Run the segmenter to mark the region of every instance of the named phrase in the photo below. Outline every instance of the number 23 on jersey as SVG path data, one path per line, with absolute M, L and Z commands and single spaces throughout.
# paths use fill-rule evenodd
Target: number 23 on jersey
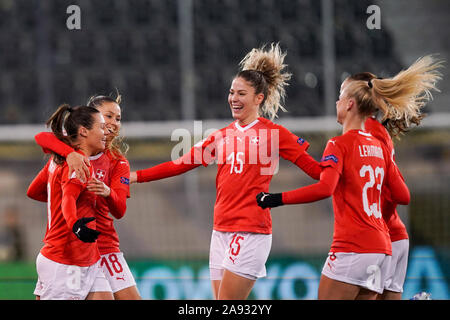
M 364 210 L 369 217 L 373 215 L 376 218 L 381 218 L 382 215 L 381 210 L 381 190 L 383 182 L 384 176 L 384 169 L 381 167 L 376 167 L 374 170 L 373 167 L 369 165 L 363 165 L 359 171 L 360 177 L 368 179 L 363 188 L 362 195 L 363 206 Z M 370 189 L 375 187 L 378 192 L 377 202 L 369 204 L 369 198 L 368 194 Z

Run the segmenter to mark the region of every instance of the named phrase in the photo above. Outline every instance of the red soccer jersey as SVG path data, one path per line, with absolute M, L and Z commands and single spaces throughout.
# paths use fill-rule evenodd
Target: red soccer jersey
M 336 252 L 381 253 L 391 255 L 391 243 L 387 227 L 381 213 L 381 191 L 385 177 L 389 181 L 397 174 L 390 156 L 379 141 L 367 132 L 356 130 L 351 130 L 342 135 L 329 140 L 322 157 L 321 165 L 334 167 L 340 174 L 339 181 L 333 195 L 333 205 L 335 218 L 333 240 L 331 251 Z
M 263 209 L 258 206 L 256 200 L 256 195 L 261 192 L 268 192 L 271 179 L 278 168 L 279 156 L 294 163 L 305 153 L 309 145 L 306 141 L 289 132 L 287 129 L 264 118 L 259 118 L 245 127 L 241 127 L 236 120 L 227 127 L 217 131 L 195 146 L 191 152 L 180 158 L 179 162 L 187 162 L 191 161 L 206 166 L 214 161 L 218 164 L 218 169 L 216 179 L 216 200 L 214 208 L 214 230 L 229 232 L 240 231 L 268 234 L 272 233 L 272 223 L 269 209 Z
M 126 210 L 126 199 L 130 197 L 129 188 L 129 181 L 130 169 L 129 164 L 126 158 L 122 156 L 113 156 L 110 151 L 106 151 L 95 156 L 89 158 L 93 169 L 93 173 L 97 179 L 103 182 L 110 187 L 111 192 L 110 196 L 106 198 L 102 197 L 97 197 L 97 230 L 101 232 L 97 240 L 98 245 L 101 255 L 113 252 L 120 252 L 119 243 L 119 238 L 113 224 L 113 220 L 109 213 L 118 219 L 122 218 Z M 36 142 L 42 147 L 44 152 L 49 152 L 53 151 L 62 156 L 66 157 L 75 150 L 57 139 L 52 133 L 47 132 L 43 132 L 36 135 Z
M 69 265 L 89 266 L 97 262 L 100 258 L 97 243 L 87 243 L 80 241 L 72 231 L 73 224 L 79 219 L 83 217 L 95 217 L 95 204 L 96 196 L 85 189 L 86 185 L 81 183 L 77 178 L 68 178 L 68 168 L 66 162 L 62 165 L 57 165 L 50 159 L 45 167 L 34 180 L 42 180 L 46 175 L 47 179 L 47 196 L 48 217 L 47 230 L 44 239 L 44 245 L 40 252 L 46 257 L 56 262 Z M 69 207 L 64 204 L 67 199 L 72 196 L 77 200 L 74 206 Z M 95 229 L 97 224 L 93 221 L 86 225 L 90 228 Z
M 101 255 L 113 252 L 120 252 L 118 235 L 114 227 L 114 221 L 110 214 L 119 219 L 124 215 L 126 208 L 126 198 L 130 196 L 129 189 L 129 181 L 130 169 L 128 161 L 123 157 L 114 158 L 108 150 L 90 158 L 90 162 L 93 168 L 93 173 L 96 178 L 109 186 L 112 194 L 109 198 L 97 197 L 97 230 L 101 232 L 97 240 L 99 250 Z M 116 206 L 114 201 L 109 201 L 113 196 L 120 198 L 121 206 L 115 210 Z
M 382 194 L 382 209 L 383 217 L 385 220 L 389 229 L 390 238 L 392 242 L 404 239 L 408 239 L 408 234 L 405 226 L 401 220 L 397 212 L 396 208 L 396 204 L 389 199 L 391 199 L 389 190 L 383 187 Z M 385 146 L 392 156 L 392 160 L 394 161 L 394 146 L 391 138 L 385 127 L 378 121 L 374 118 L 370 117 L 365 121 L 365 130 L 370 133 L 376 138 L 382 142 Z

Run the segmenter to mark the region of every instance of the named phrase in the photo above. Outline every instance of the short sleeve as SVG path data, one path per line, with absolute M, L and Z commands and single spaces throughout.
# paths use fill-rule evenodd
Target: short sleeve
M 326 146 L 321 159 L 320 164 L 322 167 L 326 167 L 330 166 L 334 168 L 341 174 L 343 169 L 343 159 L 344 153 L 342 149 L 342 146 L 340 146 L 338 141 L 333 138 L 329 140 Z

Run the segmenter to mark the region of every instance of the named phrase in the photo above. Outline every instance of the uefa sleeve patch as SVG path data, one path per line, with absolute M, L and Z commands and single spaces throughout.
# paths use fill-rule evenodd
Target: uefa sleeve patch
M 324 162 L 330 160 L 335 161 L 333 162 L 338 163 L 338 158 L 334 155 L 330 154 L 332 155 L 329 155 L 322 157 L 321 162 Z
M 305 142 L 305 140 L 301 138 L 298 138 L 297 143 L 302 146 Z
M 129 185 L 129 179 L 125 177 L 120 177 L 120 181 L 122 184 Z

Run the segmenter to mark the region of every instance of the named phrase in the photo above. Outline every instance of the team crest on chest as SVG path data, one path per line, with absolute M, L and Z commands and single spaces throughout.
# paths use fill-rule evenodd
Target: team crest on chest
M 102 181 L 104 180 L 106 175 L 106 171 L 102 169 L 97 169 L 95 173 L 97 179 Z
M 250 138 L 250 143 L 253 144 L 258 145 L 259 143 L 259 136 L 254 136 Z

